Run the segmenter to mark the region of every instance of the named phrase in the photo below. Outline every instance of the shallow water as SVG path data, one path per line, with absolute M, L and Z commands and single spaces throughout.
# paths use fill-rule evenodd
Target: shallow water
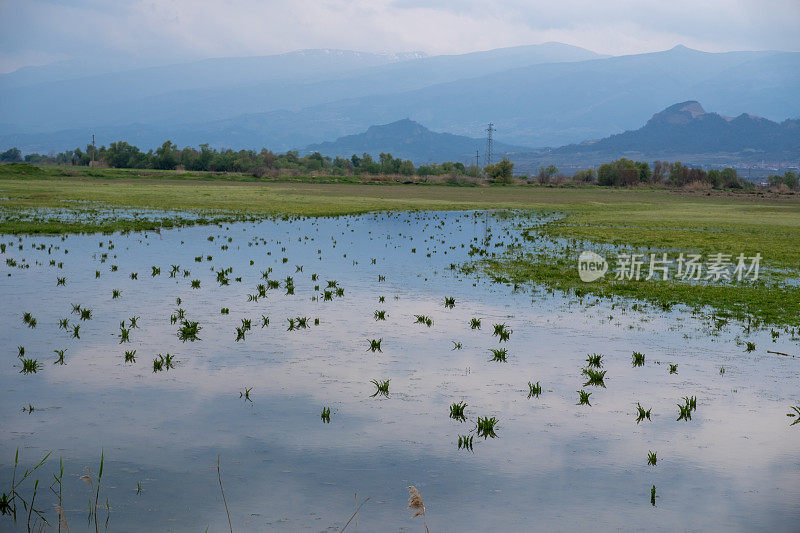
M 493 283 L 448 268 L 469 260 L 470 243 L 500 254 L 519 235 L 517 225 L 535 222 L 520 215 L 469 213 L 401 213 L 318 219 L 292 219 L 166 230 L 160 233 L 0 239 L 18 266 L 0 266 L 0 406 L 0 492 L 8 489 L 15 449 L 25 467 L 54 451 L 42 471 L 37 504 L 56 523 L 49 486 L 60 455 L 65 463 L 64 504 L 71 532 L 86 529 L 90 487 L 78 478 L 88 465 L 96 474 L 102 449 L 105 461 L 100 502 L 110 504 L 109 530 L 218 531 L 228 528 L 215 465 L 220 456 L 223 484 L 235 530 L 340 531 L 355 509 L 354 494 L 369 499 L 357 517 L 361 531 L 423 530 L 422 521 L 406 509 L 409 484 L 422 491 L 430 531 L 533 530 L 753 530 L 796 531 L 800 522 L 800 424 L 790 427 L 789 406 L 799 405 L 800 359 L 766 354 L 767 350 L 798 354 L 798 342 L 785 333 L 773 342 L 768 331 L 746 334 L 736 324 L 710 331 L 707 320 L 679 310 L 665 313 Z M 497 439 L 475 437 L 473 452 L 457 449 L 458 436 L 470 433 L 478 416 L 498 417 Z M 179 307 L 202 327 L 197 342 L 180 342 L 170 318 Z M 587 353 L 604 353 L 605 388 L 583 386 Z M 274 288 L 256 302 L 247 302 L 268 267 L 270 280 L 294 277 L 295 295 Z M 17 345 L 44 364 L 36 374 L 20 374 Z M 676 421 L 682 397 L 695 395 L 698 406 L 690 421 Z M 153 373 L 153 358 L 161 352 L 175 355 L 176 368 Z M 119 344 L 119 323 L 140 316 L 129 343 Z M 288 317 L 320 318 L 311 328 L 287 332 Z M 335 279 L 345 294 L 330 301 L 314 300 Z M 373 397 L 372 379 L 391 379 L 389 398 Z M 449 404 L 466 401 L 466 422 L 449 419 Z M 497 322 L 514 329 L 509 341 L 501 344 L 491 332 Z M 81 325 L 79 340 L 57 327 L 59 317 Z M 491 362 L 489 348 L 507 347 L 507 363 Z M 636 402 L 652 410 L 652 420 L 636 423 Z M 253 321 L 244 341 L 234 341 L 243 317 Z M 231 267 L 229 286 L 219 286 L 216 271 Z M 82 322 L 70 304 L 92 309 L 92 318 Z M 643 368 L 630 365 L 633 350 L 647 354 Z M 528 398 L 528 381 L 543 385 L 540 398 Z M 581 388 L 591 392 L 591 406 L 576 405 Z M 416 313 L 431 316 L 433 327 L 413 323 Z M 56 365 L 53 350 L 66 348 L 66 365 Z M 382 338 L 382 352 L 370 352 L 368 340 Z M 38 319 L 35 329 L 22 323 L 23 311 Z M 329 425 L 319 418 L 324 405 L 333 409 Z M 742 340 L 756 341 L 757 351 L 745 354 Z M 136 363 L 124 363 L 123 352 L 136 349 Z M 650 449 L 658 454 L 657 466 L 646 465 Z M 471 317 L 481 317 L 482 329 L 470 330 Z M 374 310 L 387 310 L 386 321 L 373 320 Z M 656 506 L 650 505 L 650 486 L 657 487 Z M 445 296 L 455 297 L 454 309 L 444 308 Z M 181 273 L 171 279 L 169 265 L 180 265 Z M 15 528 L 8 517 L 0 517 L 0 527 Z M 669 374 L 668 363 L 678 363 L 678 374 Z M 151 265 L 161 267 L 161 275 L 151 277 Z M 249 386 L 252 403 L 239 396 Z M 67 277 L 66 286 L 56 286 L 56 277 Z

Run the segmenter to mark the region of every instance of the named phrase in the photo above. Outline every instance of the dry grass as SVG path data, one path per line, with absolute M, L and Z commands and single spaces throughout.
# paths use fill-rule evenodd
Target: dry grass
M 408 486 L 409 494 L 409 503 L 408 507 L 413 510 L 415 510 L 413 517 L 423 516 L 423 519 L 426 533 L 429 531 L 426 522 L 426 515 L 424 503 L 420 493 L 417 488 L 413 486 Z

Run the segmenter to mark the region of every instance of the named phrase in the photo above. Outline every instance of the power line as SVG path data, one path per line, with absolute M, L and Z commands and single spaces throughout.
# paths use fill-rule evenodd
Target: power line
M 492 158 L 493 140 L 492 136 L 494 131 L 495 131 L 493 123 L 490 122 L 486 130 L 487 135 L 486 140 L 485 165 L 489 165 L 492 164 Z

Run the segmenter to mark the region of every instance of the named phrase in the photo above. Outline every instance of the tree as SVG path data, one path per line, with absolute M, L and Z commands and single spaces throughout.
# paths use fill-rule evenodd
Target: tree
M 597 172 L 598 178 L 598 184 L 602 186 L 614 186 L 617 179 L 616 167 L 609 163 L 605 163 L 600 165 Z
M 163 143 L 162 146 L 156 149 L 153 161 L 153 165 L 155 169 L 171 170 L 175 169 L 179 161 L 179 154 L 176 146 L 169 140 Z
M 586 168 L 588 169 L 580 170 L 576 171 L 573 176 L 573 180 L 578 182 L 591 183 L 595 181 L 597 176 L 596 171 L 592 168 Z
M 728 167 L 725 167 L 721 172 L 724 187 L 729 188 L 741 188 L 741 183 L 740 183 L 736 169 Z
M 505 184 L 510 184 L 514 182 L 513 173 L 514 164 L 508 158 L 504 158 L 500 162 L 493 164 L 487 165 L 484 170 L 486 173 L 490 181 L 494 183 Z
M 22 162 L 21 152 L 18 148 L 14 147 L 4 152 L 0 153 L 0 162 L 7 162 L 11 163 L 18 162 Z
M 558 172 L 558 168 L 554 165 L 548 165 L 547 167 L 543 166 L 539 166 L 539 171 L 537 177 L 537 181 L 541 184 L 545 184 L 549 183 L 552 177 Z

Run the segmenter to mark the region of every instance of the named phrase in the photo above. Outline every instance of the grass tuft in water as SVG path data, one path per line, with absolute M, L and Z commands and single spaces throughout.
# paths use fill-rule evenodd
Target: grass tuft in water
M 657 464 L 657 456 L 656 452 L 649 451 L 648 454 L 647 460 L 647 464 L 650 466 L 656 466 Z
M 632 365 L 635 367 L 639 367 L 644 366 L 645 362 L 645 354 L 643 353 L 638 352 L 634 351 L 632 355 Z
M 21 358 L 22 368 L 20 373 L 27 374 L 32 373 L 36 373 L 43 366 L 36 359 L 30 358 Z
M 589 367 L 601 368 L 603 365 L 602 360 L 603 354 L 598 354 L 592 353 L 594 354 L 587 355 L 586 361 Z
M 450 413 L 449 418 L 462 422 L 466 420 L 464 413 L 465 407 L 466 409 L 467 404 L 463 402 L 458 402 L 460 403 L 455 403 L 451 404 L 450 409 Z
M 503 349 L 489 349 L 493 356 L 490 361 L 503 362 L 507 362 L 507 350 L 503 348 Z
M 637 424 L 645 419 L 650 420 L 651 409 L 645 410 L 637 401 L 637 418 L 636 420 Z
M 542 388 L 538 381 L 534 384 L 529 381 L 528 383 L 529 387 L 528 398 L 536 397 L 537 398 L 542 394 Z
M 579 395 L 579 401 L 577 405 L 586 405 L 591 406 L 589 399 L 589 396 L 593 393 L 589 393 L 584 390 L 579 390 L 581 391 L 577 391 Z
M 382 352 L 381 346 L 382 338 L 380 339 L 371 339 L 368 341 L 370 345 L 367 349 L 367 351 L 377 352 Z
M 374 379 L 370 381 L 376 386 L 376 392 L 370 397 L 375 397 L 379 395 L 379 394 L 385 397 L 389 397 L 389 384 L 390 380 L 389 379 L 381 381 Z
M 480 329 L 481 327 L 481 319 L 479 318 L 471 318 L 470 323 L 470 328 L 474 330 L 475 329 Z
M 198 322 L 194 321 L 183 320 L 180 327 L 178 331 L 178 338 L 183 342 L 190 341 L 195 342 L 193 341 L 201 340 L 198 336 L 200 330 L 202 330 L 202 327 L 200 327 Z
M 483 437 L 484 439 L 491 438 L 496 438 L 495 427 L 497 423 L 497 419 L 494 417 L 478 417 L 476 425 L 476 432 L 479 437 Z
M 583 384 L 584 387 L 589 386 L 599 386 L 605 388 L 604 377 L 607 371 L 601 371 L 588 367 L 583 369 L 582 368 L 582 373 L 588 378 L 587 382 Z

